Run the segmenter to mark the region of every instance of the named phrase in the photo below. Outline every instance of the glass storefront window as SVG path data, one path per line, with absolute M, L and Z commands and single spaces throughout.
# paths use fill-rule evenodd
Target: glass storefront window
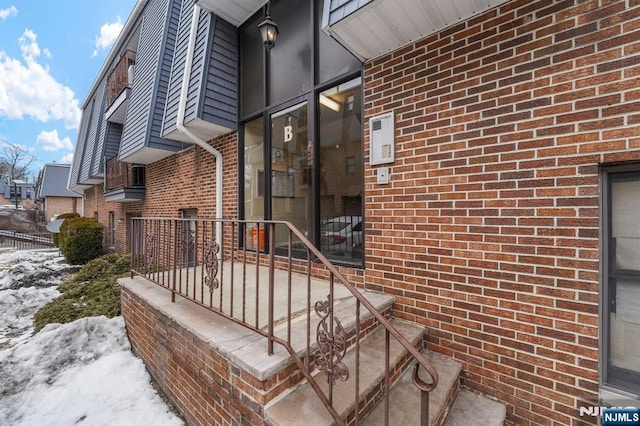
M 265 180 L 264 155 L 263 118 L 260 117 L 244 125 L 244 214 L 246 219 L 264 219 L 264 198 Z
M 330 259 L 348 263 L 362 263 L 363 247 L 363 221 L 362 206 L 363 176 L 361 82 L 358 78 L 334 87 L 319 94 L 319 119 L 320 125 L 319 153 L 320 231 L 320 249 Z
M 305 103 L 271 115 L 271 161 L 272 175 L 271 180 L 272 202 L 272 219 L 289 221 L 302 232 L 307 232 L 310 202 L 309 198 L 309 162 L 307 152 L 308 137 L 307 132 L 307 104 Z M 277 229 L 275 245 L 287 244 L 288 234 L 285 229 Z
M 242 177 L 244 220 L 268 219 L 289 221 L 335 262 L 355 266 L 363 265 L 363 199 L 364 177 L 363 173 L 361 63 L 337 42 L 322 32 L 321 24 L 324 1 L 280 0 L 271 4 L 270 14 L 279 27 L 280 33 L 276 45 L 265 56 L 258 34 L 257 26 L 267 10 L 260 11 L 240 27 L 241 60 L 241 116 L 245 117 L 260 113 L 261 117 L 244 123 L 244 173 Z M 278 226 L 273 239 L 277 250 L 288 244 L 288 234 Z M 294 256 L 306 256 L 306 249 L 299 247 L 300 241 L 294 241 Z M 329 85 L 355 77 L 359 77 L 327 89 Z

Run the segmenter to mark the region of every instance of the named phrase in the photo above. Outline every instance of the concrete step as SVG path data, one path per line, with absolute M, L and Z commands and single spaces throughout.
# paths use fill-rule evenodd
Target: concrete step
M 265 409 L 265 417 L 270 426 L 299 424 L 331 425 L 334 421 L 308 382 L 304 383 L 285 395 L 271 402 Z M 361 411 L 368 412 L 381 396 L 381 384 L 384 380 L 385 342 L 385 330 L 379 327 L 360 342 L 360 375 L 359 380 L 360 398 L 359 403 Z M 355 351 L 353 347 L 347 353 L 343 361 L 351 374 L 346 382 L 338 381 L 334 384 L 333 394 L 334 407 L 343 419 L 351 419 L 356 407 L 355 398 Z M 390 368 L 392 379 L 400 376 L 409 363 L 407 352 L 391 337 L 390 342 Z M 425 329 L 414 324 L 404 322 L 393 318 L 392 323 L 408 341 L 418 348 L 422 345 Z M 328 394 L 328 384 L 323 372 L 318 372 L 316 379 L 324 392 Z
M 458 392 L 458 381 L 461 370 L 461 363 L 437 353 L 423 350 L 423 353 L 439 374 L 439 385 L 429 394 L 429 425 L 441 425 L 447 414 Z M 413 368 L 409 368 L 390 391 L 389 424 L 394 425 L 420 425 L 420 392 L 412 381 Z M 372 426 L 385 425 L 384 407 L 381 403 L 364 421 L 363 425 Z M 421 376 L 425 381 L 429 380 L 427 373 L 421 370 Z
M 496 426 L 503 425 L 506 415 L 506 407 L 502 404 L 464 389 L 458 390 L 458 380 L 461 369 L 461 363 L 436 353 L 425 351 L 424 353 L 439 373 L 439 383 L 435 390 L 430 393 L 430 401 L 429 424 L 439 426 Z M 413 383 L 412 378 L 412 367 L 403 376 L 392 389 L 390 395 L 390 425 L 410 425 L 420 424 L 420 393 Z M 384 425 L 384 407 L 380 404 L 362 424 L 369 426 Z
M 503 426 L 506 415 L 506 408 L 503 404 L 474 393 L 463 388 L 459 393 L 444 423 L 444 426 Z

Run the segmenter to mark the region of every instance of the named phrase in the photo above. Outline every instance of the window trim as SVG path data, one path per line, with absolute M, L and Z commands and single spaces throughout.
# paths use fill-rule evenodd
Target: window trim
M 614 262 L 611 244 L 611 219 L 612 215 L 611 194 L 611 185 L 615 178 L 624 175 L 635 176 L 640 180 L 640 163 L 634 163 L 611 165 L 601 165 L 600 170 L 600 198 L 599 202 L 600 212 L 600 241 L 599 248 L 600 252 L 599 285 L 600 294 L 599 311 L 599 341 L 598 345 L 599 353 L 598 368 L 600 393 L 625 398 L 640 399 L 640 392 L 636 394 L 628 390 L 623 390 L 611 383 L 609 379 L 610 325 L 609 313 L 610 293 L 610 286 L 612 275 L 618 277 L 625 275 L 623 271 L 613 274 L 611 266 Z

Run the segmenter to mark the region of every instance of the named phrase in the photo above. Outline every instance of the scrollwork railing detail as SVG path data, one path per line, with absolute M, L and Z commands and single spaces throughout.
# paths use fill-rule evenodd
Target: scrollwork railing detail
M 144 264 L 145 270 L 149 271 L 153 267 L 154 259 L 154 250 L 155 238 L 154 234 L 148 233 L 145 238 L 145 243 Z
M 219 266 L 218 255 L 220 248 L 219 244 L 215 240 L 213 237 L 211 240 L 204 243 L 204 263 L 206 275 L 204 279 L 204 284 L 209 287 L 210 294 L 219 287 L 219 282 L 217 275 Z
M 333 324 L 329 324 L 330 320 L 332 307 L 330 305 L 329 300 L 315 302 L 315 312 L 321 319 L 317 327 L 317 336 L 318 350 L 313 360 L 320 371 L 324 371 L 327 376 L 327 380 L 334 384 L 337 380 L 346 381 L 349 377 L 349 372 L 348 368 L 342 361 L 346 353 L 346 332 L 340 321 L 337 317 L 333 316 Z

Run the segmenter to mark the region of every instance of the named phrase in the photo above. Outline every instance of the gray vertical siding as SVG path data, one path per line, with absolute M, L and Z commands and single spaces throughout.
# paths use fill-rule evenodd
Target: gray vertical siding
M 104 117 L 107 108 L 106 101 L 106 78 L 100 85 L 97 92 L 97 96 L 101 97 L 100 104 L 100 109 L 95 121 L 95 126 L 97 131 L 95 136 L 94 147 L 91 160 L 91 166 L 89 174 L 89 178 L 101 177 L 101 173 L 103 172 L 103 163 L 101 160 L 103 154 L 107 123 Z
M 237 128 L 237 34 L 235 26 L 209 13 L 201 11 L 199 19 L 185 111 L 185 124 L 197 118 L 232 129 Z M 191 27 L 193 8 L 193 0 L 186 0 L 183 5 L 180 22 L 164 120 L 163 136 L 176 131 L 177 114 Z
M 89 108 L 89 116 L 87 124 L 87 130 L 85 134 L 85 138 L 77 143 L 83 144 L 83 149 L 78 178 L 78 183 L 82 183 L 88 179 L 88 173 L 90 166 L 91 155 L 94 147 L 89 142 L 91 134 L 95 135 L 95 131 L 91 126 L 97 113 L 96 112 L 97 106 L 95 96 L 91 101 Z
M 92 110 L 88 126 L 89 126 L 85 143 L 84 157 L 82 161 L 82 167 L 80 171 L 79 183 L 83 183 L 91 178 L 91 171 L 93 160 L 97 145 L 100 127 L 100 123 L 103 121 L 105 98 L 106 81 L 103 81 L 99 86 L 92 101 Z
M 162 134 L 166 135 L 176 130 L 176 125 L 182 81 L 186 59 L 189 39 L 191 20 L 194 4 L 192 0 L 185 0 L 182 7 L 176 39 L 174 56 L 167 95 L 166 109 L 164 114 Z
M 181 149 L 182 144 L 160 138 L 160 136 L 175 45 L 177 28 L 179 23 L 181 2 L 177 0 L 152 0 L 147 7 L 142 26 L 136 61 L 135 76 L 127 111 L 120 150 L 120 158 L 125 158 L 129 155 L 146 147 L 162 149 L 173 152 Z
M 83 109 L 83 114 L 76 144 L 73 163 L 69 175 L 70 186 L 80 190 L 79 186 L 88 178 L 97 180 L 103 172 L 104 165 L 103 161 L 105 146 L 105 140 L 108 136 L 107 131 L 108 124 L 104 118 L 104 114 L 110 105 L 106 105 L 106 82 L 109 75 L 105 75 L 102 82 L 96 86 L 95 90 L 87 95 L 88 102 Z M 131 38 L 137 31 L 137 29 L 127 35 L 127 39 L 122 45 L 118 54 L 108 66 L 112 69 L 116 65 L 125 51 Z M 100 113 L 94 117 L 93 103 L 97 96 L 104 97 Z M 89 133 L 98 132 L 93 139 Z M 142 18 L 139 18 L 136 27 L 140 25 Z
M 107 126 L 105 142 L 105 149 L 103 154 L 103 158 L 110 159 L 118 154 L 120 143 L 122 136 L 123 126 L 118 123 L 109 122 Z
M 209 13 L 202 13 L 201 11 L 194 48 L 194 52 L 191 73 L 189 77 L 189 86 L 187 100 L 185 107 L 185 124 L 196 118 L 201 118 L 200 115 L 199 105 L 203 90 L 203 83 L 206 84 L 205 78 L 206 68 L 208 61 L 208 53 L 210 46 L 210 40 L 216 24 L 217 18 L 213 15 Z
M 212 45 L 209 51 L 207 71 L 207 80 L 204 92 L 199 107 L 202 112 L 200 118 L 223 126 L 232 129 L 237 129 L 237 104 L 238 94 L 237 83 L 238 65 L 237 60 L 238 56 L 237 31 L 233 25 L 219 18 L 217 18 L 213 35 Z
M 91 112 L 92 102 L 83 109 L 83 111 L 77 139 L 69 181 L 69 187 L 72 189 L 78 186 L 79 182 L 80 170 L 82 166 L 82 160 L 84 155 L 86 138 Z

